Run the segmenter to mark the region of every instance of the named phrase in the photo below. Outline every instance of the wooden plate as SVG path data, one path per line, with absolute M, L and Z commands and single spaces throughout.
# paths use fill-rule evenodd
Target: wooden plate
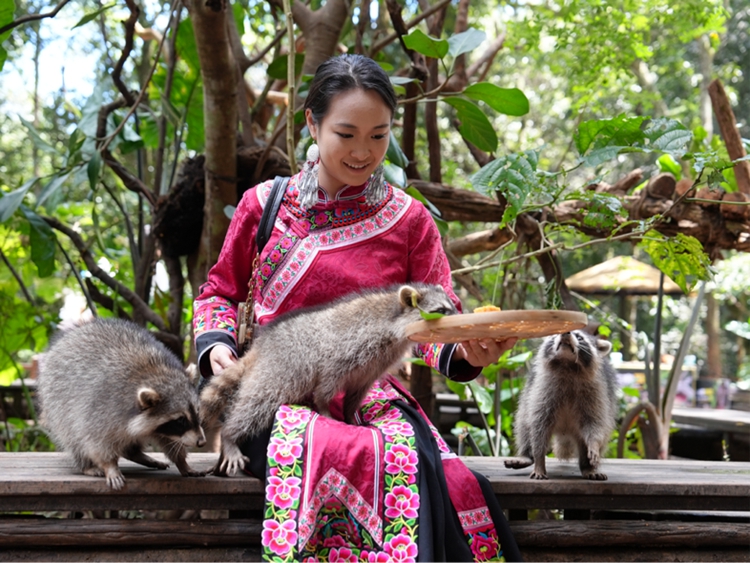
M 522 339 L 542 337 L 555 334 L 560 334 L 585 327 L 588 323 L 586 313 L 557 310 L 508 310 L 447 316 L 431 321 L 422 320 L 406 325 L 406 335 L 411 341 L 450 343 L 461 342 L 472 339 L 491 338 L 498 339 L 517 337 Z

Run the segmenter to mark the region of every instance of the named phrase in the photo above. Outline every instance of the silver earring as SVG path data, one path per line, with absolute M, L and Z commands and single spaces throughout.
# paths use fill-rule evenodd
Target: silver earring
M 318 193 L 319 149 L 317 145 L 313 143 L 308 149 L 305 162 L 297 184 L 299 193 L 298 200 L 301 207 L 305 209 L 311 209 L 318 201 Z
M 386 187 L 384 179 L 384 164 L 381 162 L 371 176 L 366 195 L 366 203 L 369 205 L 374 205 L 384 198 L 386 191 Z

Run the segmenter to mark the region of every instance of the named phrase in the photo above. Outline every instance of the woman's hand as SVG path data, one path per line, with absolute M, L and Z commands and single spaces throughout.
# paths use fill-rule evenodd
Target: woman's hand
M 465 360 L 473 366 L 478 367 L 486 367 L 498 361 L 502 354 L 513 347 L 519 339 L 514 337 L 498 341 L 491 339 L 478 339 L 466 341 L 461 343 L 457 346 L 453 356 L 453 360 Z
M 209 359 L 211 368 L 214 375 L 218 374 L 225 369 L 237 362 L 237 359 L 228 347 L 223 345 L 216 345 L 209 351 Z

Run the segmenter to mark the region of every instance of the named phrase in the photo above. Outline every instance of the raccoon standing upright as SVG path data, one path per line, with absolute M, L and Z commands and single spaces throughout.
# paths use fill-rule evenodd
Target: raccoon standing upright
M 582 331 L 576 331 L 547 337 L 540 346 L 531 371 L 520 396 L 514 427 L 517 457 L 505 461 L 505 467 L 516 469 L 527 467 L 534 463 L 531 479 L 547 479 L 545 460 L 551 439 L 554 435 L 554 453 L 558 459 L 569 459 L 578 454 L 579 467 L 583 476 L 593 480 L 606 480 L 606 475 L 599 470 L 600 459 L 604 452 L 614 429 L 617 414 L 616 375 L 607 356 L 612 344 Z
M 213 472 L 219 474 L 233 474 L 248 462 L 237 445 L 244 439 L 253 437 L 272 424 L 275 413 L 282 404 L 312 401 L 320 413 L 330 417 L 329 404 L 339 391 L 344 390 L 344 421 L 352 423 L 357 409 L 368 390 L 383 373 L 401 359 L 414 343 L 405 337 L 405 326 L 422 319 L 420 312 L 451 314 L 458 312 L 441 285 L 413 284 L 352 294 L 326 305 L 299 310 L 280 317 L 259 330 L 249 352 L 236 363 L 213 377 L 201 394 L 201 414 L 207 426 L 217 420 L 224 411 L 226 419 L 221 434 L 222 441 L 221 456 Z
M 115 319 L 96 319 L 62 332 L 54 341 L 40 362 L 38 390 L 42 414 L 42 422 L 57 445 L 72 454 L 77 469 L 86 475 L 104 476 L 109 486 L 117 491 L 124 486 L 125 481 L 117 462 L 121 456 L 147 467 L 166 469 L 168 464 L 155 460 L 143 452 L 144 445 L 152 439 L 160 445 L 166 455 L 184 476 L 200 476 L 206 473 L 193 470 L 186 462 L 187 446 L 202 446 L 206 441 L 198 416 L 198 395 L 179 359 L 145 329 L 133 323 Z

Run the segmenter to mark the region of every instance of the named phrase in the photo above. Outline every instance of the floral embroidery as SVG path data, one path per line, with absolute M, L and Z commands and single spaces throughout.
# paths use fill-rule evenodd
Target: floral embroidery
M 285 405 L 278 410 L 267 452 L 268 464 L 268 473 L 266 481 L 266 506 L 261 539 L 265 558 L 276 561 L 296 561 L 296 547 L 298 536 L 296 523 L 301 493 L 303 458 L 303 440 L 307 422 L 312 416 L 309 410 L 302 407 Z
M 233 301 L 219 296 L 214 296 L 203 300 L 196 300 L 194 306 L 194 328 L 196 336 L 209 330 L 218 330 L 226 332 L 233 336 L 235 332 L 237 314 L 236 305 Z
M 468 541 L 473 554 L 475 561 L 500 561 L 504 562 L 505 560 L 494 525 L 490 527 L 481 532 L 477 532 L 472 534 L 467 534 Z

